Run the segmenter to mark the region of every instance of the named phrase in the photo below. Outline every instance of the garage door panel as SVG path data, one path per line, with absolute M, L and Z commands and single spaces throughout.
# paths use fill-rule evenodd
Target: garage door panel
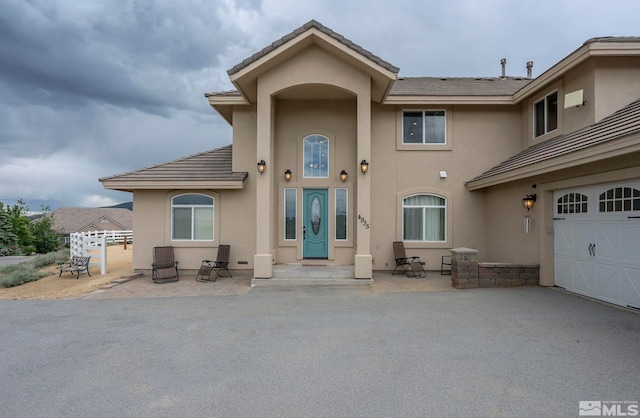
M 596 246 L 594 252 L 598 258 L 613 259 L 617 253 L 619 255 L 620 247 L 620 225 L 617 223 L 601 223 L 596 226 L 597 232 L 593 242 Z
M 622 260 L 627 261 L 640 263 L 640 221 L 626 221 L 621 232 L 621 246 Z
M 572 274 L 573 265 L 574 261 L 567 256 L 557 255 L 555 261 L 555 280 L 554 284 L 561 287 L 568 289 L 573 288 L 572 281 Z
M 640 268 L 627 267 L 622 269 L 621 286 L 621 301 L 624 306 L 632 306 L 640 309 Z
M 569 223 L 557 223 L 554 229 L 555 237 L 555 248 L 557 253 L 569 253 L 572 247 L 572 235 L 573 225 Z
M 616 303 L 620 300 L 620 267 L 613 264 L 597 263 L 596 266 L 596 285 L 595 292 L 592 296 L 609 302 Z
M 624 306 L 632 306 L 640 309 L 640 221 L 636 215 L 640 216 L 640 212 L 631 209 L 636 207 L 635 194 L 640 188 L 640 183 L 636 180 L 630 183 L 596 185 L 578 189 L 555 191 L 554 197 L 556 204 L 554 211 L 554 258 L 556 265 L 554 269 L 554 283 L 574 292 Z M 588 202 L 587 207 L 579 212 L 570 211 L 575 201 Z
M 588 295 L 595 293 L 595 270 L 590 260 L 575 260 L 575 264 L 573 282 L 573 289 L 574 291 Z

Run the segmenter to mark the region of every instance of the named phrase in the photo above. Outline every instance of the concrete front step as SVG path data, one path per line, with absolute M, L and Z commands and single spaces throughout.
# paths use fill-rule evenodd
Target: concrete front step
M 263 279 L 253 278 L 250 286 L 276 286 L 280 285 L 285 286 L 310 285 L 361 285 L 365 284 L 369 285 L 373 283 L 373 279 L 354 279 L 355 271 L 354 266 L 336 266 L 316 264 L 311 265 L 299 264 L 281 264 L 273 266 L 273 277 L 269 279 Z
M 261 279 L 253 278 L 251 282 L 251 287 L 274 286 L 327 286 L 350 285 L 370 285 L 374 283 L 374 279 L 353 279 L 317 278 L 279 278 Z

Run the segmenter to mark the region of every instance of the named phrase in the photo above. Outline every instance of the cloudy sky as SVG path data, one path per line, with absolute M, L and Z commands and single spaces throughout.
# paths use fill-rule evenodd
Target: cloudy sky
M 226 145 L 231 142 L 231 128 L 207 104 L 203 93 L 234 89 L 225 71 L 311 19 L 316 20 L 400 68 L 400 76 L 500 76 L 500 58 L 506 57 L 508 75 L 526 76 L 525 62 L 533 59 L 535 77 L 593 37 L 640 35 L 640 2 L 633 0 L 458 0 L 444 1 L 420 0 L 184 0 L 3 0 L 0 10 L 0 202 L 11 205 L 22 197 L 33 211 L 44 205 L 54 209 L 63 206 L 97 207 L 129 201 L 132 194 L 103 189 L 97 178 L 137 169 Z

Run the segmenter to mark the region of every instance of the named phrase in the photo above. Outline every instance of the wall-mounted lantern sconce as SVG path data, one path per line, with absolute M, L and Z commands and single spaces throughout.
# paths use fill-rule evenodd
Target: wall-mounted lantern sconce
M 537 199 L 537 195 L 535 194 L 531 194 L 533 195 L 526 195 L 523 199 L 522 201 L 523 207 L 527 209 L 527 211 L 528 211 L 533 208 L 534 204 L 535 203 Z
M 264 160 L 260 160 L 257 164 L 257 168 L 258 172 L 262 175 L 265 172 L 266 168 L 266 163 Z
M 343 169 L 340 173 L 340 178 L 342 182 L 345 182 L 348 178 L 348 173 L 344 170 Z
M 291 170 L 287 169 L 284 173 L 284 177 L 287 182 L 289 182 L 291 178 L 292 174 Z
M 365 160 L 362 160 L 361 163 L 361 170 L 363 174 L 367 174 L 365 173 L 367 172 L 369 167 L 369 163 Z

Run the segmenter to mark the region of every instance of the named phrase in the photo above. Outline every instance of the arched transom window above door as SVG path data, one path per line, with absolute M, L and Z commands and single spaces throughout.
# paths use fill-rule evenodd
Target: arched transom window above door
M 304 178 L 328 178 L 329 168 L 329 138 L 322 135 L 315 134 L 307 136 L 303 139 L 303 174 Z

